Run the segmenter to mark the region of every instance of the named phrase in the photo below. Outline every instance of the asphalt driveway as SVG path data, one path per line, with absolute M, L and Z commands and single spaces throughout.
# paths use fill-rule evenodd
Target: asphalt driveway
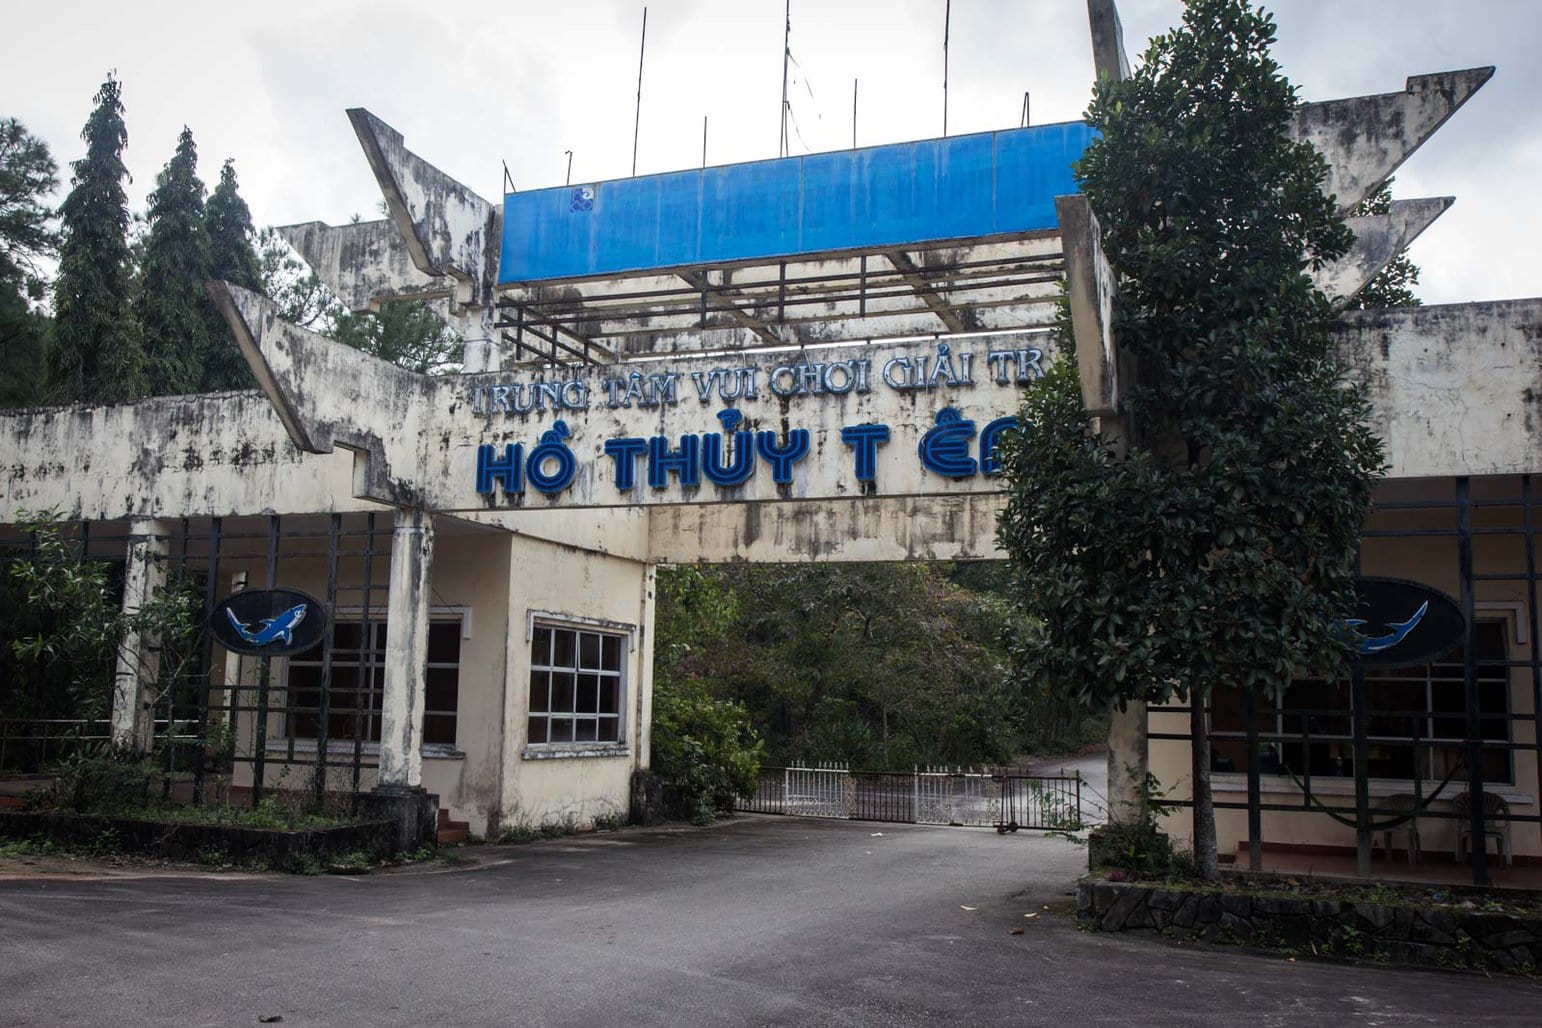
M 1439 972 L 1344 966 L 1081 932 L 1061 909 L 1085 853 L 1069 844 L 1033 834 L 795 819 L 745 818 L 707 829 L 634 830 L 478 852 L 489 864 L 474 870 L 360 877 L 198 876 L 0 881 L 0 1025 L 245 1025 L 280 1016 L 284 1025 L 483 1024 L 517 1025 L 1352 1024 L 1537 1024 L 1542 988 L 1529 982 Z

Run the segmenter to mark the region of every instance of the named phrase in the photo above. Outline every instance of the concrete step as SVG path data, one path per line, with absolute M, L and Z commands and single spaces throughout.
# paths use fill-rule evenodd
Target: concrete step
M 441 807 L 438 812 L 438 817 L 436 837 L 439 845 L 454 845 L 466 842 L 470 838 L 469 822 L 451 820 L 449 810 Z

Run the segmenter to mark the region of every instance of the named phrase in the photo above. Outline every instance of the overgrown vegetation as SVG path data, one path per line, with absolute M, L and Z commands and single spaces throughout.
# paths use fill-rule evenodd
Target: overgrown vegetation
M 536 821 L 526 816 L 516 816 L 506 823 L 493 841 L 502 844 L 520 844 L 595 832 L 616 830 L 623 825 L 624 819 L 618 814 L 597 815 L 588 826 L 580 821 L 576 814 L 569 813 L 559 817 Z
M 58 512 L 18 512 L 17 523 L 32 539 L 29 550 L 0 563 L 0 604 L 8 613 L 0 622 L 0 717 L 35 720 L 45 718 L 99 723 L 108 716 L 113 678 L 120 659 L 130 655 L 123 642 L 132 635 L 158 640 L 155 654 L 159 667 L 153 670 L 146 662 L 124 668 L 147 683 L 151 700 L 159 700 L 168 689 L 189 687 L 186 677 L 200 629 L 200 601 L 191 583 L 173 580 L 128 612 L 122 609 L 122 566 L 86 559 L 77 536 L 68 533 Z M 38 772 L 46 756 L 40 734 L 35 745 L 12 740 L 7 759 L 23 771 Z
M 1063 754 L 1104 739 L 1107 719 L 1040 677 L 1022 674 L 1012 647 L 1019 621 L 1006 594 L 1012 575 L 1004 562 L 952 565 L 901 564 L 691 567 L 664 569 L 659 572 L 652 767 L 685 799 L 694 819 L 706 820 L 754 787 L 758 764 L 833 761 L 864 769 L 909 770 L 916 766 L 981 766 L 1007 764 L 1025 754 Z
M 1160 830 L 1159 820 L 1171 815 L 1175 808 L 1168 804 L 1158 779 L 1148 773 L 1140 786 L 1140 810 L 1144 813 L 1140 819 L 1124 822 L 1113 822 L 1093 828 L 1088 834 L 1087 841 L 1091 850 L 1089 863 L 1095 868 L 1107 868 L 1111 877 L 1128 877 L 1145 880 L 1188 881 L 1197 877 L 1193 853 L 1175 848 L 1170 837 Z

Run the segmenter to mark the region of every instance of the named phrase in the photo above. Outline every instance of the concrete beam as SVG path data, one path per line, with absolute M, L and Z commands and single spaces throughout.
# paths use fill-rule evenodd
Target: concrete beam
M 996 545 L 996 523 L 1007 499 L 1004 493 L 894 497 L 860 497 L 837 501 L 803 501 L 658 507 L 649 510 L 651 558 L 661 563 L 780 563 L 803 560 L 850 562 L 1006 559 Z
M 501 209 L 405 148 L 403 135 L 363 108 L 353 108 L 347 112 L 413 262 L 421 272 L 433 276 L 452 276 L 458 283 L 456 302 L 471 306 L 489 305 L 496 282 L 501 230 Z
M 1493 76 L 1493 66 L 1410 77 L 1403 92 L 1303 104 L 1294 123 L 1295 138 L 1312 143 L 1327 158 L 1329 173 L 1324 192 L 1337 198 L 1340 211 L 1346 213 L 1377 190 L 1444 122 Z
M 1056 197 L 1066 264 L 1067 289 L 1070 303 L 1073 335 L 1084 404 L 1090 416 L 1101 419 L 1115 419 L 1120 414 L 1121 358 L 1111 329 L 1116 290 L 1114 274 L 1101 248 L 1100 227 L 1085 195 Z
M 957 333 L 966 332 L 978 326 L 966 324 L 961 315 L 940 297 L 907 254 L 902 251 L 885 251 L 884 256 L 905 281 L 914 289 L 916 294 L 937 316 L 949 331 Z
M 706 306 L 711 309 L 724 311 L 730 319 L 753 333 L 768 345 L 781 345 L 782 341 L 765 323 L 745 311 L 736 301 L 739 290 L 719 289 L 713 292 L 706 273 L 695 271 L 683 271 L 678 276 L 688 284 L 707 295 Z
M 318 221 L 279 227 L 278 231 L 349 310 L 360 313 L 378 310 L 381 302 L 394 300 L 448 298 L 454 295 L 453 283 L 444 277 L 426 274 L 415 265 L 401 235 L 392 222 L 385 219 L 331 227 Z
M 1115 0 L 1088 0 L 1087 4 L 1091 32 L 1096 78 L 1120 81 L 1129 77 L 1131 68 L 1122 37 L 1122 28 Z
M 1337 261 L 1318 270 L 1313 276 L 1315 284 L 1327 294 L 1342 303 L 1348 303 L 1389 263 L 1403 253 L 1411 242 L 1452 205 L 1454 197 L 1394 201 L 1388 213 L 1347 219 L 1347 223 L 1355 233 L 1356 241 L 1350 252 Z

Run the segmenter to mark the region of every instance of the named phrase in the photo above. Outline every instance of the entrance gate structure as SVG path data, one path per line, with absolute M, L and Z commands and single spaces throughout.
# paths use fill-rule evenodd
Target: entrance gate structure
M 462 374 L 416 376 L 284 321 L 266 298 L 220 282 L 209 287 L 262 391 L 156 399 L 116 407 L 41 409 L 0 416 L 0 511 L 53 508 L 152 559 L 127 561 L 126 604 L 158 584 L 179 541 L 245 527 L 240 553 L 209 549 L 196 569 L 211 581 L 210 602 L 240 586 L 275 585 L 327 596 L 333 625 L 316 674 L 300 661 L 239 660 L 208 650 L 199 695 L 225 701 L 237 743 L 236 788 L 277 787 L 272 768 L 310 759 L 317 779 L 412 798 L 428 788 L 478 832 L 518 818 L 591 818 L 625 809 L 632 774 L 648 767 L 655 568 L 676 563 L 986 559 L 996 557 L 995 520 L 1004 502 L 994 446 L 1015 424 L 1020 394 L 1056 356 L 1049 334 L 1061 289 L 1068 289 L 1085 402 L 1099 431 L 1118 424 L 1120 361 L 1110 327 L 1113 281 L 1070 168 L 1093 134 L 1074 122 L 527 191 L 489 202 L 409 150 L 402 135 L 365 109 L 347 114 L 390 211 L 380 222 L 292 225 L 282 233 L 350 309 L 425 300 L 465 339 Z M 1345 322 L 1344 343 L 1388 422 L 1393 475 L 1481 475 L 1533 464 L 1536 450 L 1493 456 L 1450 447 L 1445 427 L 1473 411 L 1425 405 L 1420 428 L 1399 419 L 1414 396 L 1453 366 L 1425 367 L 1410 356 L 1438 341 L 1474 376 L 1535 324 L 1535 310 L 1478 304 Z M 1489 77 L 1486 69 L 1412 78 L 1398 93 L 1305 105 L 1296 131 L 1323 151 L 1343 211 L 1365 199 Z M 1325 290 L 1347 302 L 1451 202 L 1398 200 L 1387 214 L 1353 218 L 1354 251 L 1318 276 Z M 115 695 L 111 737 L 124 746 L 148 748 L 154 676 L 123 671 Z M 1129 805 L 1145 775 L 1144 711 L 1115 721 L 1110 806 Z M 1542 376 L 1533 368 L 1520 381 L 1482 384 L 1482 417 L 1518 423 Z M 1098 74 L 1127 70 L 1112 0 L 1088 0 Z M 338 587 L 339 521 L 368 521 L 352 597 Z M 331 532 L 328 555 L 288 560 L 288 531 Z M 132 657 L 154 640 L 125 640 Z

